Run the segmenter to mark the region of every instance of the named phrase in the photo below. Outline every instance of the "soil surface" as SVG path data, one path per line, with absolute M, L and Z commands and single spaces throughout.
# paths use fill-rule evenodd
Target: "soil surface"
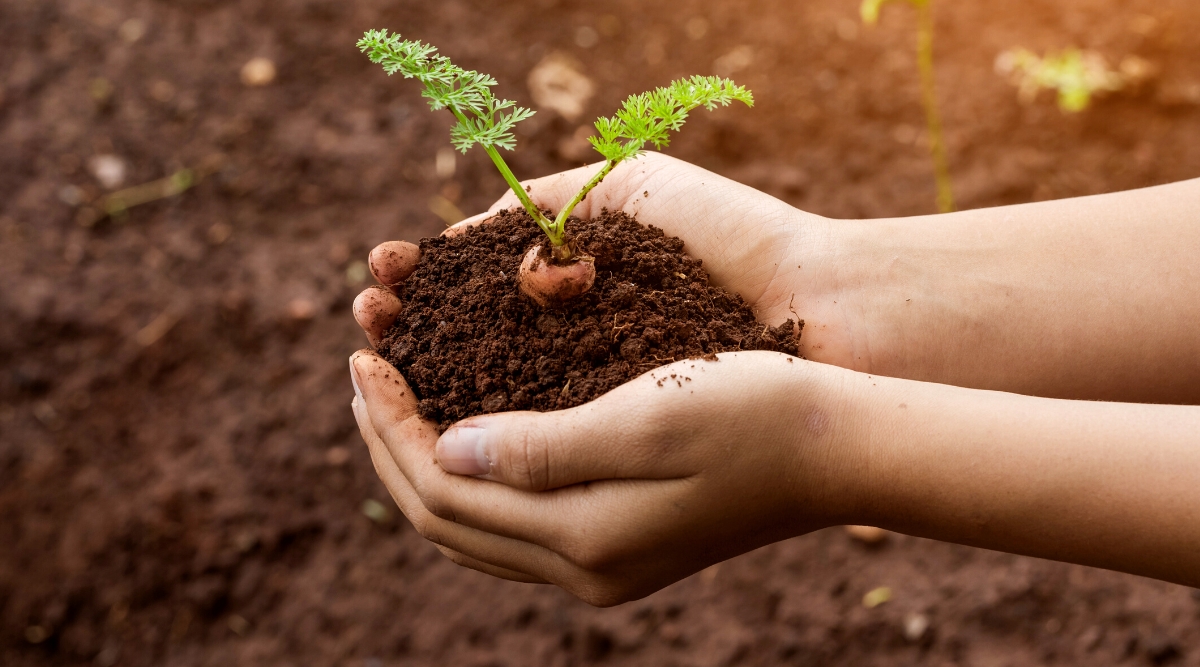
M 516 0 L 3 0 L 0 4 L 0 396 L 0 665 L 295 666 L 839 665 L 852 666 L 1200 665 L 1200 601 L 1190 589 L 1123 575 L 898 536 L 868 548 L 835 529 L 777 544 L 722 564 L 635 604 L 594 610 L 556 590 L 497 581 L 452 565 L 402 521 L 376 476 L 351 416 L 347 357 L 366 342 L 348 314 L 354 296 L 368 285 L 367 252 L 379 242 L 436 235 L 447 217 L 484 211 L 506 188 L 483 152 L 447 156 L 449 116 L 429 113 L 417 87 L 384 75 L 352 46 L 366 29 L 388 27 L 436 44 L 462 65 L 496 75 L 501 96 L 532 104 L 526 77 L 548 55 L 559 51 L 585 64 L 595 93 L 573 121 L 545 109 L 525 124 L 509 163 L 521 178 L 549 174 L 592 159 L 577 131 L 589 117 L 611 113 L 626 96 L 688 74 L 726 73 L 755 91 L 757 106 L 696 116 L 668 152 L 825 216 L 908 216 L 935 210 L 913 46 L 915 20 L 906 3 L 888 3 L 878 27 L 861 28 L 857 0 L 680 0 L 676 2 Z M 1005 2 L 937 2 L 937 72 L 956 198 L 965 209 L 1090 194 L 1200 177 L 1200 5 L 1193 0 L 1014 0 Z M 1099 51 L 1113 64 L 1138 55 L 1158 72 L 1140 87 L 1104 97 L 1083 114 L 1063 115 L 1047 95 L 1027 105 L 993 68 L 997 54 L 1018 45 L 1040 52 L 1074 45 Z M 125 187 L 202 165 L 209 175 L 189 192 L 90 227 L 79 206 L 107 192 L 122 166 Z M 245 86 L 240 69 L 256 56 L 274 61 L 278 76 L 266 86 Z M 863 595 L 883 585 L 893 589 L 890 602 L 867 609 Z
M 566 231 L 581 252 L 594 258 L 597 276 L 593 289 L 558 308 L 541 308 L 519 290 L 517 275 L 527 251 L 545 240 L 543 234 L 525 211 L 508 211 L 460 236 L 424 238 L 420 265 L 398 291 L 405 309 L 379 350 L 403 374 L 418 397 L 420 414 L 445 428 L 470 416 L 512 410 L 546 411 L 573 407 L 587 402 L 659 366 L 686 358 L 712 358 L 725 351 L 768 350 L 797 355 L 801 325 L 791 320 L 774 328 L 760 324 L 742 297 L 710 284 L 701 262 L 684 254 L 684 243 L 619 212 L 606 212 L 594 220 L 569 219 Z

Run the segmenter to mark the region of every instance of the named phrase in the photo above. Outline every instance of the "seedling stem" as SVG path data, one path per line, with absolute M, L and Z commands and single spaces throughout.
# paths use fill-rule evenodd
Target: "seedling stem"
M 922 103 L 925 113 L 937 193 L 937 205 L 940 212 L 952 212 L 955 207 L 936 86 L 933 45 L 935 29 L 932 0 L 906 0 L 915 8 L 918 17 L 917 48 L 918 65 L 922 92 Z M 881 7 L 891 0 L 864 0 L 861 9 L 863 21 L 869 25 L 877 24 Z
M 935 29 L 932 5 L 929 0 L 922 0 L 915 3 L 918 15 L 918 61 L 922 90 L 922 98 L 930 140 L 931 153 L 934 164 L 938 209 L 942 213 L 952 212 L 955 208 L 936 87 L 933 42 Z

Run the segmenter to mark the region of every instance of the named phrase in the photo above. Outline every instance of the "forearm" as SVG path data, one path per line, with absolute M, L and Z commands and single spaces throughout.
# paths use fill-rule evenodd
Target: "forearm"
M 834 223 L 841 256 L 855 258 L 838 266 L 838 291 L 824 297 L 837 302 L 851 347 L 838 351 L 845 366 L 885 375 L 1045 396 L 1147 402 L 1200 403 L 1200 179 L 1132 192 L 909 219 Z M 819 349 L 811 357 L 822 360 Z
M 1191 585 L 1200 583 L 1200 407 L 1101 403 L 1047 399 L 882 378 L 859 376 L 850 382 L 850 394 L 858 398 L 862 441 L 867 443 L 864 467 L 859 473 L 865 485 L 861 522 L 928 538 L 1118 570 Z

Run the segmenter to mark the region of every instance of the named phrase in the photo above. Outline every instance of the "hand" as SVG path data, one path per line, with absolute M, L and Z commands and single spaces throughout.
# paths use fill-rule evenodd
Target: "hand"
M 591 604 L 606 606 L 640 598 L 714 563 L 775 541 L 846 521 L 858 515 L 857 498 L 848 480 L 860 478 L 861 458 L 846 436 L 854 431 L 842 421 L 854 411 L 840 395 L 842 370 L 767 352 L 726 353 L 717 362 L 681 361 L 649 373 L 581 407 L 552 413 L 506 413 L 466 419 L 442 435 L 416 415 L 412 393 L 393 367 L 367 350 L 350 360 L 356 388 L 355 414 L 380 477 L 417 530 L 459 564 L 511 580 L 554 583 Z
M 835 282 L 846 261 L 836 249 L 832 221 L 800 211 L 775 198 L 702 169 L 658 153 L 650 153 L 637 160 L 621 164 L 576 208 L 576 215 L 586 218 L 599 214 L 601 209 L 620 210 L 683 240 L 687 253 L 702 260 L 714 283 L 741 295 L 764 323 L 777 325 L 788 319 L 804 318 L 808 323 L 801 340 L 801 354 L 810 359 L 852 368 L 855 357 L 854 324 L 856 313 L 839 309 L 839 289 Z M 353 311 L 372 345 L 391 327 L 403 306 L 389 289 L 369 288 L 359 296 Z M 378 246 L 370 256 L 371 271 L 382 285 L 396 287 L 416 268 L 420 250 L 412 243 L 390 242 Z M 536 205 L 553 210 L 561 208 L 600 167 L 593 165 L 526 183 Z M 471 226 L 484 223 L 498 211 L 521 206 L 511 191 L 486 212 L 451 227 L 446 234 L 456 234 Z

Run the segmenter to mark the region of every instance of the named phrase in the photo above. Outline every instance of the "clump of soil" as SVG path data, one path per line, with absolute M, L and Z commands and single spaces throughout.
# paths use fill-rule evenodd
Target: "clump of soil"
M 711 285 L 701 261 L 685 255 L 683 242 L 619 212 L 606 211 L 594 220 L 570 219 L 567 230 L 583 252 L 596 258 L 597 279 L 591 291 L 559 308 L 541 308 L 518 290 L 517 277 L 522 258 L 543 234 L 524 211 L 509 211 L 461 236 L 423 239 L 420 265 L 399 291 L 406 309 L 382 343 L 380 352 L 403 373 L 420 400 L 420 414 L 444 428 L 473 415 L 513 410 L 549 411 L 579 406 L 656 367 L 682 359 L 707 357 L 735 350 L 771 350 L 798 356 L 799 324 L 790 320 L 775 328 L 760 323 L 740 296 Z

